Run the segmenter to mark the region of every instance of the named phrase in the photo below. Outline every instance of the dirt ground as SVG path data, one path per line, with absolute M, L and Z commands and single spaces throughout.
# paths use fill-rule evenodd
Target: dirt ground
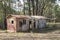
M 60 34 L 58 34 L 55 30 L 56 34 L 52 32 L 53 33 L 31 33 L 33 32 L 29 33 L 25 33 L 21 32 L 17 33 L 7 33 L 4 31 L 0 31 L 0 40 L 60 40 Z

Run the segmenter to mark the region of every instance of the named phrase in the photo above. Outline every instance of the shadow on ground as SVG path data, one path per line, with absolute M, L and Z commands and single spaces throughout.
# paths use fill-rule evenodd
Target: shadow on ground
M 60 31 L 60 27 L 54 26 L 52 27 L 48 27 L 41 29 L 36 29 L 32 31 L 35 33 L 46 33 L 53 32 L 57 30 L 59 30 Z M 59 32 L 59 33 L 60 33 L 60 32 Z

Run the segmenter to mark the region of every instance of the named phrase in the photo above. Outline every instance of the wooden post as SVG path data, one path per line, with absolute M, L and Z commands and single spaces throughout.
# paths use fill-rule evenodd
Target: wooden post
M 32 19 L 32 30 L 34 30 L 34 19 Z
M 35 20 L 36 24 L 35 22 L 36 28 L 37 30 L 38 26 L 38 20 L 36 18 Z
M 26 19 L 26 21 L 27 31 L 29 28 L 29 19 Z

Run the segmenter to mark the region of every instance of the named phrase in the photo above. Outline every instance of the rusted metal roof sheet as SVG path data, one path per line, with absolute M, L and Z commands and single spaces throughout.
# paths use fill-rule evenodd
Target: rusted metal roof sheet
M 24 18 L 35 19 L 49 19 L 47 17 L 41 16 L 35 16 L 23 15 L 8 15 L 7 18 L 13 17 L 20 18 Z

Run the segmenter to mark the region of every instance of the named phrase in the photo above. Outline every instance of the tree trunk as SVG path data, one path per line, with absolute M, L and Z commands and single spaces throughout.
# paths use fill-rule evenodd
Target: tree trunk
M 36 16 L 38 12 L 38 0 L 36 0 Z
M 25 0 L 23 0 L 24 4 L 24 7 L 23 10 L 25 16 Z
M 34 0 L 32 0 L 32 3 L 33 11 L 32 15 L 34 15 Z
M 5 26 L 7 26 L 6 17 L 6 11 L 7 13 L 6 7 L 6 3 L 5 3 L 3 8 L 4 12 L 3 10 L 4 16 L 4 25 L 3 29 L 4 29 L 8 28 Z
M 30 5 L 31 0 L 27 0 L 28 4 L 29 8 L 28 6 L 29 11 L 29 15 L 31 15 L 31 5 L 30 7 L 31 3 Z

